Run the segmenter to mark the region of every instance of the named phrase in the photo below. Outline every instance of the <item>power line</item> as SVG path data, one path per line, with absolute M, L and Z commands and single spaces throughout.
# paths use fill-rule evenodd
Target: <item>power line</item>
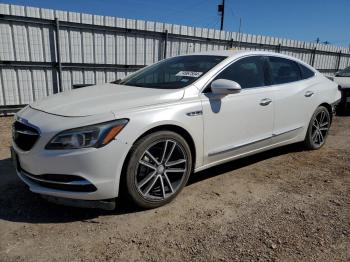
M 208 4 L 210 0 L 197 0 L 195 1 L 191 0 L 189 1 L 189 5 L 185 8 L 181 8 L 181 9 L 175 6 L 164 5 L 164 4 L 161 6 L 166 7 L 159 14 L 160 17 L 164 16 L 167 17 L 171 14 L 181 14 L 185 16 L 182 23 L 180 24 L 202 24 L 202 18 L 204 18 L 200 15 L 195 15 L 192 13 L 203 13 L 203 10 L 199 7 L 202 7 Z M 139 8 L 148 8 L 155 9 L 160 6 L 157 2 L 138 0 L 128 0 L 132 3 L 139 6 Z M 218 19 L 216 14 L 214 19 Z
M 242 24 L 242 17 L 237 16 L 232 9 L 233 8 L 229 6 L 229 10 L 233 18 L 237 18 L 239 22 L 238 25 L 238 30 L 237 30 L 240 34 L 241 30 Z
M 321 43 L 322 44 L 328 45 L 332 43 L 328 41 L 320 41 L 320 39 L 318 36 L 316 40 L 315 40 L 317 44 Z
M 205 28 L 217 28 L 215 27 L 219 26 L 219 21 L 217 20 L 217 16 L 209 16 L 211 17 L 207 17 L 206 22 L 204 25 Z
M 207 0 L 200 0 L 198 1 L 192 1 L 192 4 L 190 4 L 184 8 L 178 8 L 173 6 L 165 5 L 161 5 L 165 8 L 160 12 L 169 14 L 175 12 L 184 14 L 196 12 L 201 12 L 203 11 L 198 8 L 195 8 L 202 5 L 203 3 L 209 1 Z M 141 5 L 154 9 L 158 7 L 159 9 L 159 3 L 155 2 L 151 2 L 140 0 L 129 0 L 130 2 L 134 2 L 136 6 L 136 4 Z

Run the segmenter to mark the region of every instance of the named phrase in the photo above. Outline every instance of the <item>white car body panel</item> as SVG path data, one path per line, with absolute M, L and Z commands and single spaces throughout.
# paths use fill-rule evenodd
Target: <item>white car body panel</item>
M 215 139 L 205 139 L 204 143 L 205 147 L 204 154 L 206 158 L 204 162 L 208 164 L 211 162 L 219 160 L 225 155 L 232 155 L 241 145 L 245 145 L 255 141 L 259 141 L 271 137 L 273 125 L 273 104 L 262 107 L 260 104 L 261 99 L 269 98 L 273 99 L 274 93 L 274 89 L 256 88 L 243 90 L 236 94 L 230 94 L 223 97 L 219 97 L 212 94 L 201 94 L 203 108 L 204 124 L 204 138 L 215 137 Z M 260 119 L 260 124 L 256 126 L 256 119 Z M 225 122 L 225 128 L 217 128 L 223 124 Z M 253 118 L 248 116 L 254 115 Z
M 162 104 L 180 100 L 183 96 L 184 90 L 180 89 L 174 90 L 159 89 L 125 86 L 107 83 L 99 86 L 90 86 L 80 89 L 60 93 L 49 97 L 38 102 L 33 103 L 31 107 L 42 111 L 64 116 L 84 116 L 100 114 L 110 111 L 111 112 L 118 112 L 122 110 L 158 104 Z
M 19 173 L 20 178 L 27 183 L 32 191 L 37 193 L 74 199 L 97 200 L 118 197 L 120 179 L 124 162 L 130 149 L 137 139 L 149 130 L 163 126 L 175 126 L 184 130 L 190 135 L 194 143 L 195 155 L 194 171 L 196 172 L 221 163 L 279 146 L 304 140 L 306 132 L 311 116 L 318 106 L 322 104 L 330 105 L 341 98 L 336 84 L 315 71 L 315 76 L 310 79 L 283 85 L 246 89 L 238 93 L 209 99 L 210 95 L 202 93 L 204 89 L 217 74 L 228 65 L 243 57 L 255 55 L 268 55 L 284 57 L 305 64 L 291 57 L 273 53 L 257 51 L 216 51 L 203 54 L 222 55 L 229 56 L 192 84 L 182 89 L 167 90 L 106 84 L 94 87 L 88 87 L 55 95 L 35 103 L 17 113 L 17 119 L 24 119 L 41 130 L 41 137 L 31 150 L 26 152 L 19 149 L 14 142 L 13 147 L 18 156 L 22 168 L 33 175 L 37 175 L 49 173 L 78 175 L 88 180 L 97 187 L 97 191 L 90 193 L 73 192 L 44 188 L 26 179 Z M 130 119 L 125 127 L 110 144 L 101 148 L 89 148 L 73 150 L 45 150 L 45 145 L 58 133 L 65 130 L 123 118 Z M 272 102 L 266 106 L 260 106 L 261 99 L 269 98 Z M 307 90 L 315 93 L 310 97 L 304 97 Z
M 342 89 L 350 89 L 350 77 L 333 77 L 334 81 L 340 86 L 341 86 Z
M 293 130 L 304 131 L 303 134 L 306 133 L 308 126 L 309 121 L 315 109 L 319 104 L 317 105 L 316 93 L 310 97 L 305 97 L 306 92 L 315 92 L 315 84 L 317 81 L 315 76 L 314 78 L 294 83 L 285 84 L 274 86 L 276 87 L 275 98 L 275 104 L 274 123 L 273 134 L 278 135 Z M 295 110 L 296 107 L 299 110 Z

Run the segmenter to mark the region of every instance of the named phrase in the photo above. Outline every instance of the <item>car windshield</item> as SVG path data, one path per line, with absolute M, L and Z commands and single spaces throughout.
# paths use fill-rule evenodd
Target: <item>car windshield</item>
M 137 86 L 149 88 L 168 89 L 172 89 L 181 88 L 190 84 L 197 80 L 212 68 L 228 57 L 224 56 L 200 55 L 190 55 L 188 56 L 182 56 L 171 58 L 150 66 L 146 67 L 135 73 L 116 83 L 131 86 Z
M 343 70 L 336 74 L 338 75 L 335 76 L 346 77 L 350 77 L 350 67 L 347 68 Z

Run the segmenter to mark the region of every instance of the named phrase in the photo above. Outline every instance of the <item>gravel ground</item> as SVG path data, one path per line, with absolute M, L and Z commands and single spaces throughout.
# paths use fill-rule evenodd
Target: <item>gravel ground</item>
M 120 201 L 116 212 L 64 207 L 49 203 L 27 190 L 26 186 L 17 178 L 11 165 L 9 147 L 11 118 L 2 117 L 0 123 L 0 261 L 79 261 L 84 260 L 148 261 L 183 260 L 211 261 L 350 261 L 350 117 L 335 117 L 327 144 L 319 151 L 304 151 L 298 144 L 274 150 L 219 166 L 192 176 L 189 183 L 175 201 L 164 207 L 147 211 L 137 210 L 124 201 Z

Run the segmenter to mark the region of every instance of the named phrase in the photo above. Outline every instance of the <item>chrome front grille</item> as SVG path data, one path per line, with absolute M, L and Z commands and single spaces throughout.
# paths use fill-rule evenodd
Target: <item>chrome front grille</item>
M 37 129 L 33 127 L 18 121 L 15 121 L 13 125 L 12 130 L 12 134 L 14 143 L 22 150 L 25 151 L 29 151 L 34 145 L 37 141 L 40 135 L 38 130 Z

